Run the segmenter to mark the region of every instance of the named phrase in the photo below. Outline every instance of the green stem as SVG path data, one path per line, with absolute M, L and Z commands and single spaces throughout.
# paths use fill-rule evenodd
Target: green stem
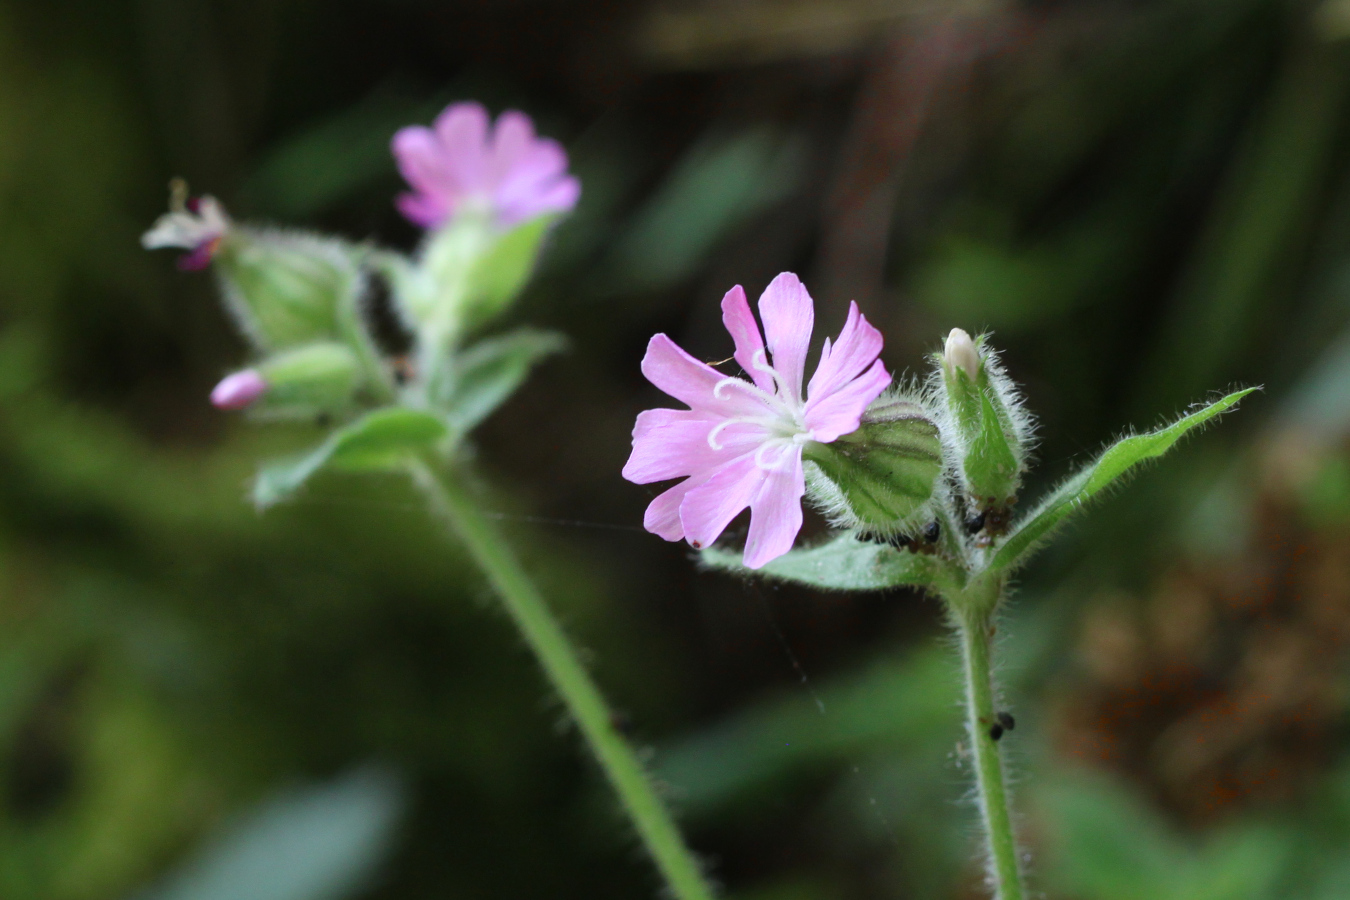
M 990 662 L 993 631 L 993 604 L 984 597 L 969 597 L 964 604 L 954 605 L 960 634 L 965 679 L 968 733 L 974 759 L 980 808 L 987 838 L 989 862 L 996 889 L 996 900 L 1023 900 L 1023 891 L 999 745 L 992 737 L 991 728 L 997 722 Z M 1001 584 L 993 587 L 996 592 L 1001 592 Z
M 466 544 L 475 561 L 483 570 L 578 725 L 676 898 L 683 900 L 712 900 L 713 895 L 697 863 L 631 747 L 616 729 L 610 709 L 560 625 L 502 537 L 480 511 L 463 482 L 434 461 L 414 462 L 411 472 L 435 511 Z

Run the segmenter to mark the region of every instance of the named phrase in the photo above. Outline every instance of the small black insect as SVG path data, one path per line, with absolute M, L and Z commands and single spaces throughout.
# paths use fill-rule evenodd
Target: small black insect
M 984 528 L 987 512 L 981 511 L 967 518 L 964 524 L 968 533 L 973 534 L 977 533 Z
M 934 520 L 924 527 L 923 534 L 924 540 L 929 543 L 936 543 L 940 536 L 940 527 L 938 522 Z
M 995 715 L 998 721 L 1006 731 L 1013 731 L 1015 727 L 1015 720 L 1011 713 L 1004 711 L 1000 711 Z
M 1003 735 L 1004 731 L 1004 727 L 997 722 L 990 726 L 989 733 L 991 739 L 997 743 Z

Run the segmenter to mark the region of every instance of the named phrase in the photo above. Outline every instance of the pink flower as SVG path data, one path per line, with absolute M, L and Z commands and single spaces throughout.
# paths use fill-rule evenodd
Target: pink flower
M 229 375 L 222 379 L 212 391 L 210 397 L 212 404 L 221 410 L 238 410 L 249 406 L 266 392 L 269 386 L 261 374 L 256 369 L 247 369 Z
M 749 506 L 752 515 L 744 556 L 745 566 L 759 568 L 790 550 L 802 524 L 801 499 L 804 493 L 803 446 L 810 441 L 828 443 L 856 430 L 867 407 L 892 380 L 878 357 L 883 339 L 851 302 L 847 321 L 835 344 L 826 339 L 817 368 L 803 396 L 802 382 L 814 320 L 812 300 L 797 276 L 783 272 L 768 286 L 758 302 L 768 349 L 740 285 L 727 292 L 722 302 L 723 320 L 735 343 L 734 358 L 753 381 L 726 376 L 690 356 L 663 333 L 652 337 L 642 364 L 643 374 L 660 389 L 692 408 L 647 410 L 639 414 L 633 434 L 633 449 L 622 476 L 639 485 L 676 478 L 685 479 L 654 499 L 645 513 L 644 528 L 670 541 L 685 539 L 697 550 L 713 543 L 736 515 Z
M 581 188 L 577 179 L 567 174 L 567 155 L 557 141 L 536 137 L 530 117 L 518 111 L 504 111 L 490 128 L 488 112 L 477 102 L 451 104 L 438 116 L 432 129 L 414 125 L 400 130 L 393 136 L 392 149 L 401 173 L 414 190 L 397 198 L 398 209 L 411 221 L 425 228 L 436 228 L 465 208 L 489 213 L 500 226 L 508 227 L 544 213 L 570 210 L 578 200 Z

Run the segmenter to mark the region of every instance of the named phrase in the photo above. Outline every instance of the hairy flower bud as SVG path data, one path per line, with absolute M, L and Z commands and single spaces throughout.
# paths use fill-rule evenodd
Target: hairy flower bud
M 262 350 L 273 351 L 312 341 L 339 337 L 343 316 L 351 317 L 364 287 L 364 279 L 350 251 L 339 241 L 323 239 L 301 233 L 235 228 L 217 252 L 216 262 L 227 303 L 247 336 Z
M 942 467 L 942 449 L 937 425 L 917 401 L 898 397 L 878 399 L 866 412 L 858 429 L 830 444 L 808 444 L 804 456 L 815 465 L 807 484 L 812 500 L 840 526 L 858 528 L 872 533 L 889 534 L 907 532 L 926 518 Z
M 266 415 L 283 416 L 303 416 L 335 411 L 349 404 L 360 383 L 360 365 L 356 356 L 344 345 L 332 342 L 318 342 L 289 350 L 271 357 L 258 366 L 258 371 L 269 387 L 259 412 Z
M 981 511 L 995 511 L 1001 515 L 1015 500 L 1025 462 L 1031 427 L 1029 417 L 1022 408 L 1017 391 L 1002 370 L 996 357 L 981 341 L 977 344 L 964 330 L 957 328 L 950 332 L 939 360 L 937 383 L 944 413 L 942 434 L 950 456 L 956 461 L 958 473 L 972 506 Z

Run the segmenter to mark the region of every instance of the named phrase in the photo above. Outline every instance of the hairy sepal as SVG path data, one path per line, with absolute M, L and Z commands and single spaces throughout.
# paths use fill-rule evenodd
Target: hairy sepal
M 754 571 L 744 566 L 739 552 L 712 547 L 701 552 L 701 564 L 707 568 L 792 582 L 829 590 L 874 591 L 906 586 L 945 588 L 958 586 L 959 573 L 939 556 L 927 553 L 919 553 L 885 544 L 861 540 L 851 533 L 844 533 L 816 547 L 795 549 Z
M 942 449 L 938 428 L 919 403 L 889 397 L 871 406 L 857 430 L 829 444 L 808 443 L 804 456 L 808 463 L 808 491 L 812 500 L 838 527 L 857 528 L 873 534 L 888 535 L 909 532 L 920 520 L 926 520 L 943 466 Z
M 962 367 L 945 364 L 942 354 L 937 356 L 937 371 L 933 384 L 940 398 L 943 437 L 962 487 L 978 509 L 1004 508 L 1014 502 L 1024 472 L 1033 430 L 1031 418 L 1022 405 L 1020 394 L 982 335 L 976 339 L 980 366 L 974 378 Z
M 350 320 L 356 313 L 366 289 L 366 280 L 358 260 L 358 253 L 343 241 L 297 232 L 268 229 L 257 230 L 242 228 L 233 230 L 216 257 L 216 267 L 226 304 L 247 337 L 260 351 L 273 352 L 320 340 L 338 339 L 350 341 Z
M 1113 484 L 1117 483 L 1140 464 L 1164 455 L 1184 436 L 1236 405 L 1239 401 L 1258 388 L 1249 388 L 1231 393 L 1221 399 L 1185 416 L 1168 426 L 1148 433 L 1126 437 L 1107 448 L 1096 460 L 1073 475 L 1041 502 L 1035 510 L 1014 524 L 1009 534 L 997 547 L 986 569 L 991 572 L 1010 571 L 1025 563 L 1037 547 L 1064 521 Z

